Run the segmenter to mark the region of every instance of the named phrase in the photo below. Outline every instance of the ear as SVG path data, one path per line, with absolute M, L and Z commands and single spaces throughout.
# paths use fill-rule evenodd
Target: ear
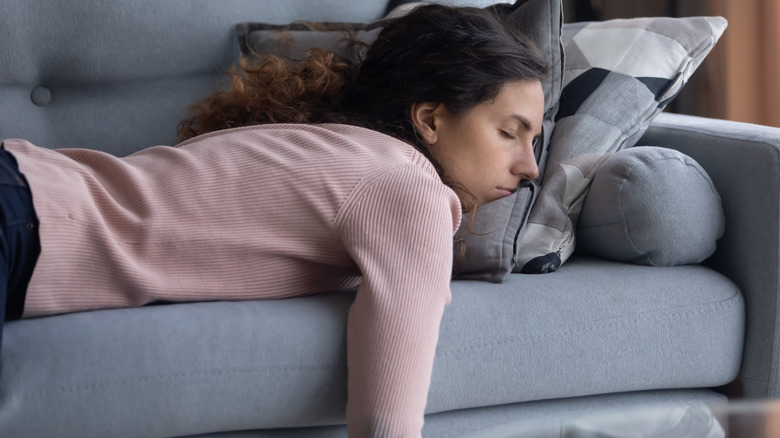
M 438 140 L 437 123 L 438 113 L 442 105 L 438 103 L 431 102 L 413 103 L 410 109 L 410 118 L 419 136 L 426 144 L 431 145 L 435 144 Z

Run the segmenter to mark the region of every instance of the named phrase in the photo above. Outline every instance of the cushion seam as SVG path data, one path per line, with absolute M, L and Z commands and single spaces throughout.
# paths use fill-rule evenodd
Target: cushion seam
M 268 367 L 262 367 L 231 369 L 217 368 L 219 369 L 192 371 L 185 371 L 137 376 L 118 379 L 110 379 L 100 382 L 66 385 L 48 389 L 41 389 L 30 391 L 13 391 L 14 397 L 38 398 L 57 393 L 79 393 L 96 389 L 107 389 L 122 386 L 129 386 L 144 383 L 184 379 L 195 377 L 224 376 L 246 374 L 273 374 L 324 369 L 340 369 L 346 366 L 345 362 L 328 365 L 276 365 Z
M 621 317 L 613 318 L 607 322 L 577 327 L 570 327 L 556 331 L 544 333 L 538 333 L 512 337 L 500 340 L 473 345 L 469 345 L 452 349 L 442 352 L 437 352 L 436 358 L 465 353 L 481 349 L 522 343 L 529 340 L 560 338 L 576 334 L 597 332 L 608 328 L 630 326 L 639 322 L 654 320 L 671 319 L 679 319 L 684 320 L 692 316 L 714 313 L 718 311 L 735 307 L 740 300 L 734 300 L 741 295 L 736 293 L 727 299 L 709 304 L 705 310 L 700 308 L 666 313 L 655 311 L 627 318 Z

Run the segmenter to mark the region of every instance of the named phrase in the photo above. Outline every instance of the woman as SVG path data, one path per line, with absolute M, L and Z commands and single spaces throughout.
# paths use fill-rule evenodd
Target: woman
M 139 306 L 157 301 L 248 300 L 292 297 L 360 286 L 348 319 L 348 428 L 350 436 L 420 436 L 441 316 L 450 296 L 453 235 L 463 212 L 511 194 L 520 181 L 538 177 L 533 148 L 542 124 L 544 62 L 528 40 L 505 29 L 494 17 L 480 9 L 425 6 L 387 25 L 358 68 L 321 50 L 294 66 L 272 57 L 235 75 L 233 88 L 194 104 L 191 117 L 180 126 L 180 145 L 153 147 L 121 159 L 93 150 L 47 150 L 21 140 L 4 140 L 0 161 L 2 173 L 2 268 L 8 284 L 0 293 L 10 319 L 98 309 Z

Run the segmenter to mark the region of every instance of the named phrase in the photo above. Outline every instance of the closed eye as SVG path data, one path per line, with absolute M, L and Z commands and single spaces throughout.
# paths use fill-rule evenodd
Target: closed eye
M 508 132 L 503 130 L 500 130 L 501 134 L 506 138 L 511 140 L 515 140 L 516 138 L 515 136 Z

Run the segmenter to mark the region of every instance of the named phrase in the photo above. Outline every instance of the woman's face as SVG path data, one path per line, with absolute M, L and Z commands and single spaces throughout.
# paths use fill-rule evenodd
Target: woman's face
M 544 105 L 544 94 L 539 80 L 519 80 L 504 84 L 494 100 L 483 102 L 462 114 L 453 114 L 440 104 L 431 111 L 430 125 L 435 136 L 429 142 L 432 156 L 439 162 L 445 177 L 456 183 L 455 190 L 466 209 L 473 205 L 480 206 L 510 195 L 515 191 L 522 180 L 532 180 L 538 177 L 539 173 L 534 153 L 534 145 L 541 134 Z M 475 201 L 468 193 L 476 197 Z

